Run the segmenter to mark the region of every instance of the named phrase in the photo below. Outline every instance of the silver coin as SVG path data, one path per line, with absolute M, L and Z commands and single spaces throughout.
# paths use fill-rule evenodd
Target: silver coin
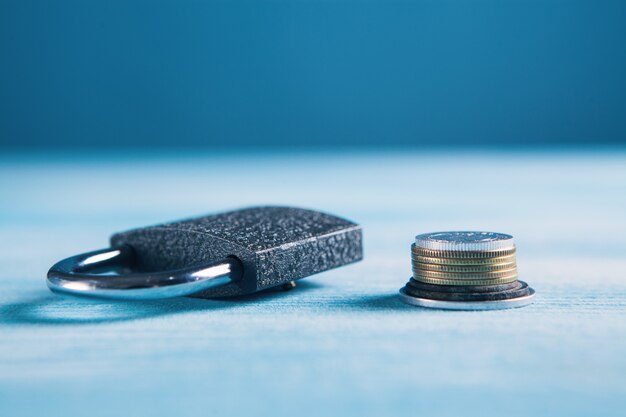
M 440 232 L 416 235 L 415 242 L 416 247 L 430 250 L 447 251 L 488 251 L 514 249 L 515 247 L 513 236 L 507 234 L 490 232 L 474 231 L 453 231 L 449 232 Z
M 494 301 L 446 301 L 414 297 L 405 293 L 403 289 L 400 290 L 400 297 L 402 301 L 408 304 L 429 308 L 451 310 L 497 310 L 523 307 L 533 303 L 535 296 L 535 291 L 529 287 L 530 294 L 516 298 Z

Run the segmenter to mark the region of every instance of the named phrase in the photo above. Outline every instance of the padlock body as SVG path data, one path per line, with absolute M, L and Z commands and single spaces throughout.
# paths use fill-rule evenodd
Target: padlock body
M 223 297 L 242 295 L 276 286 L 357 261 L 362 260 L 362 231 L 360 226 L 342 218 L 312 210 L 289 207 L 253 207 L 132 230 L 112 235 L 111 246 L 131 245 L 137 256 L 135 268 L 142 271 L 162 271 L 204 265 L 220 261 L 227 257 L 236 257 L 243 264 L 243 278 L 224 286 L 211 289 L 194 295 L 203 298 Z

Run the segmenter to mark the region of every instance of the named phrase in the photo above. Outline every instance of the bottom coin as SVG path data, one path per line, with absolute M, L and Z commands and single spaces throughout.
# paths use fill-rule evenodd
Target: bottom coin
M 529 294 L 519 297 L 493 301 L 447 301 L 416 297 L 407 294 L 403 289 L 400 290 L 400 296 L 402 301 L 408 304 L 429 308 L 452 310 L 494 310 L 516 308 L 527 306 L 534 301 L 535 291 L 529 287 Z

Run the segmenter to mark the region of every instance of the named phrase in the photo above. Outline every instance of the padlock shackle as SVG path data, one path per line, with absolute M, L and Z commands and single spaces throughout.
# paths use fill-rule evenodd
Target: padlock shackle
M 131 246 L 123 245 L 73 256 L 65 259 L 52 266 L 47 275 L 47 285 L 53 292 L 100 298 L 138 300 L 169 298 L 190 295 L 211 288 L 228 284 L 241 278 L 243 272 L 241 264 L 237 259 L 230 257 L 215 263 L 183 269 L 153 272 L 131 272 L 135 261 L 135 252 Z

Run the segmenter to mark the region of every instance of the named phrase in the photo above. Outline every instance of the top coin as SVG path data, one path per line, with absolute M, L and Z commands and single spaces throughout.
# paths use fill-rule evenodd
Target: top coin
M 449 232 L 440 232 L 416 235 L 415 243 L 416 247 L 432 250 L 443 251 L 486 251 L 514 249 L 515 247 L 513 236 L 506 234 L 490 232 L 472 231 L 453 231 Z

